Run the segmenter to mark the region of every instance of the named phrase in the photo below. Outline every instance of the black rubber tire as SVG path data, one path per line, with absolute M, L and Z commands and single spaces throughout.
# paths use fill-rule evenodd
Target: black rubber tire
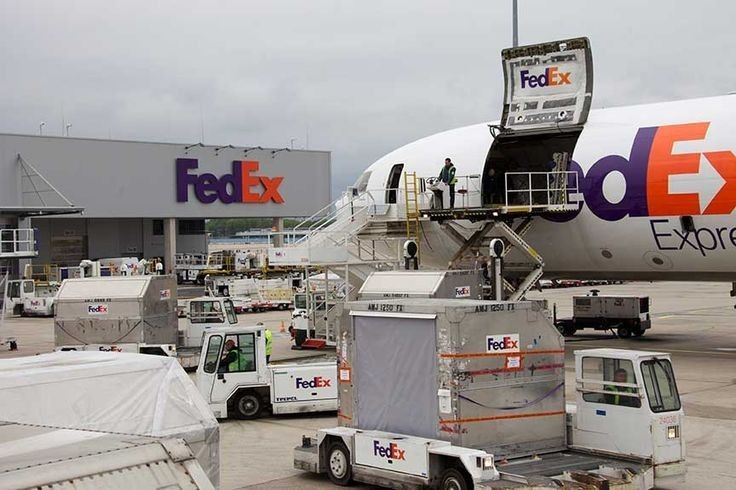
M 634 329 L 632 333 L 633 333 L 634 337 L 638 337 L 636 338 L 643 336 L 645 332 L 645 330 L 640 328 L 635 328 L 637 329 Z
M 328 447 L 327 454 L 327 473 L 330 481 L 336 485 L 343 486 L 349 485 L 352 479 L 352 469 L 350 461 L 350 452 L 342 441 L 335 441 Z
M 570 337 L 575 335 L 577 329 L 575 327 L 571 326 L 565 326 L 563 327 L 562 328 L 562 334 L 567 337 Z
M 234 405 L 234 412 L 239 419 L 248 420 L 258 419 L 261 415 L 263 410 L 263 401 L 255 392 L 245 392 L 236 399 Z
M 620 326 L 617 331 L 617 334 L 619 338 L 630 338 L 632 334 L 632 330 L 631 327 L 624 325 L 625 326 Z
M 437 488 L 440 490 L 466 490 L 470 488 L 470 486 L 464 474 L 459 470 L 455 468 L 447 468 L 440 476 L 440 481 Z

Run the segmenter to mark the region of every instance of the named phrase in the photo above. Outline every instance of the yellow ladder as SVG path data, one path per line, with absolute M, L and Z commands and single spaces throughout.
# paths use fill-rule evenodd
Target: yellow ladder
M 420 224 L 419 220 L 420 216 L 418 197 L 419 192 L 416 172 L 404 172 L 404 191 L 406 210 L 406 233 L 407 239 L 415 240 L 418 248 L 417 257 L 420 258 Z

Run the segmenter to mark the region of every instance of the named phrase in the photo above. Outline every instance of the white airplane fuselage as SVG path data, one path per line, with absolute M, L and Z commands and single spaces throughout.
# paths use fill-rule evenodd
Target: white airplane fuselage
M 571 168 L 578 171 L 580 194 L 584 201 L 578 212 L 562 215 L 559 222 L 537 217 L 525 239 L 545 260 L 545 277 L 590 277 L 687 280 L 736 280 L 736 223 L 733 212 L 736 207 L 736 121 L 736 94 L 718 97 L 597 110 L 592 110 L 574 149 Z M 487 122 L 437 134 L 406 145 L 381 158 L 365 171 L 371 174 L 362 187 L 369 189 L 385 189 L 392 166 L 404 163 L 403 171 L 414 172 L 421 177 L 436 177 L 446 156 L 452 158 L 459 176 L 483 174 L 486 157 L 493 141 Z M 439 224 L 425 222 L 422 255 L 425 266 L 444 267 L 459 248 L 444 233 Z M 470 230 L 479 226 L 466 221 L 460 224 Z M 372 196 L 379 204 L 385 193 L 377 192 Z M 692 227 L 688 228 L 688 217 L 692 217 Z M 463 205 L 459 196 L 455 207 Z

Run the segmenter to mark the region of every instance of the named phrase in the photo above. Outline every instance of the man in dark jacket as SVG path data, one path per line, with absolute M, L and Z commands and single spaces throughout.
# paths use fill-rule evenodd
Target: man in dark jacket
M 450 208 L 454 208 L 455 192 L 455 185 L 457 181 L 455 174 L 456 170 L 450 158 L 446 158 L 445 163 L 439 175 L 439 180 L 447 185 L 449 189 L 450 197 Z

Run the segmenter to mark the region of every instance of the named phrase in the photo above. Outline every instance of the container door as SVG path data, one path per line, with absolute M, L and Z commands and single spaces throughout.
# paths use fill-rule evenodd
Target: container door
M 436 347 L 435 320 L 387 316 L 383 317 L 365 316 L 354 316 L 355 343 L 360 346 L 356 356 L 354 370 L 357 393 L 356 409 L 358 427 L 365 430 L 378 430 L 429 438 L 437 437 L 438 404 L 436 376 Z

